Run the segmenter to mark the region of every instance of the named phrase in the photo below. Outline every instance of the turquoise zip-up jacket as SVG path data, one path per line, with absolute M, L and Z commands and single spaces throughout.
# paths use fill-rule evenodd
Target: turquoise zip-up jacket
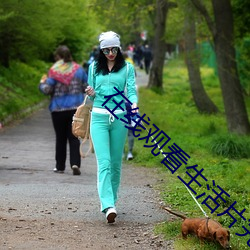
M 102 108 L 106 108 L 102 104 L 108 99 L 103 97 L 105 96 L 117 94 L 117 91 L 113 88 L 116 87 L 120 91 L 125 91 L 125 95 L 131 103 L 137 103 L 138 101 L 135 81 L 135 73 L 134 66 L 126 61 L 126 65 L 117 72 L 111 72 L 105 75 L 95 73 L 95 61 L 89 66 L 88 77 L 88 83 L 95 91 L 95 98 L 89 98 L 93 100 L 93 107 Z M 120 95 L 118 95 L 109 100 L 109 101 L 106 105 L 111 111 L 117 106 L 113 100 L 114 100 L 118 103 L 124 100 L 121 106 L 126 111 L 125 104 L 125 99 Z

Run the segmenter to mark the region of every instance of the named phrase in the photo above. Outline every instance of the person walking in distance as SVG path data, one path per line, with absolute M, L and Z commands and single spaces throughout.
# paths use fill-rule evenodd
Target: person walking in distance
M 149 74 L 149 71 L 151 63 L 153 56 L 152 57 L 152 52 L 148 45 L 146 43 L 143 54 L 144 60 L 144 65 L 146 74 Z
M 128 150 L 126 159 L 129 160 L 133 160 L 134 156 L 133 156 L 134 140 L 135 140 L 134 137 L 132 129 L 128 129 L 128 138 L 127 136 L 128 144 Z M 128 118 L 129 125 L 128 126 L 132 128 L 134 124 L 134 121 L 133 123 L 132 118 L 136 118 L 135 119 L 137 118 L 136 114 L 134 117 L 133 116 L 129 117 Z M 131 108 L 130 104 L 127 101 L 126 103 L 126 109 L 128 113 L 130 113 L 129 111 Z
M 56 173 L 64 173 L 66 166 L 67 145 L 67 141 L 69 142 L 70 160 L 70 165 L 73 171 L 73 175 L 80 175 L 81 173 L 80 169 L 81 159 L 79 150 L 80 142 L 72 133 L 72 118 L 77 108 L 84 101 L 84 89 L 86 88 L 87 78 L 87 74 L 80 65 L 73 61 L 70 50 L 67 46 L 59 46 L 56 50 L 54 55 L 56 61 L 49 71 L 48 76 L 42 78 L 39 87 L 40 91 L 45 94 L 51 96 L 49 107 L 51 113 L 52 121 L 56 137 L 56 150 L 55 155 L 56 165 L 53 171 Z
M 88 81 L 89 86 L 86 88 L 86 92 L 93 101 L 93 107 L 91 117 L 90 131 L 93 142 L 97 163 L 98 170 L 97 177 L 97 185 L 101 206 L 101 211 L 106 214 L 107 222 L 112 224 L 117 216 L 116 205 L 118 197 L 118 191 L 120 184 L 122 159 L 124 146 L 126 140 L 127 132 L 126 124 L 119 119 L 124 117 L 126 113 L 125 103 L 121 95 L 113 97 L 117 103 L 123 103 L 114 112 L 118 119 L 117 119 L 106 109 L 101 105 L 108 100 L 106 96 L 117 93 L 114 88 L 115 86 L 120 92 L 126 89 L 127 97 L 132 104 L 133 109 L 137 109 L 137 97 L 135 85 L 135 71 L 133 65 L 125 62 L 124 58 L 121 52 L 120 41 L 120 36 L 116 33 L 111 31 L 101 33 L 99 37 L 100 47 L 100 52 L 97 60 L 89 66 Z M 105 106 L 112 110 L 116 105 L 111 98 Z
M 128 129 L 128 135 L 127 139 L 128 143 L 128 150 L 126 159 L 128 160 L 132 160 L 134 158 L 133 154 L 134 142 L 135 139 L 134 138 L 133 131 L 130 129 Z M 127 53 L 125 51 L 123 54 L 125 61 L 131 63 L 134 67 L 134 63 L 132 59 L 128 57 Z M 127 112 L 131 109 L 130 103 L 126 101 L 125 103 Z M 129 127 L 132 127 L 133 124 L 132 119 L 134 117 L 128 117 Z M 138 93 L 137 86 L 136 84 L 137 97 L 138 99 Z M 135 71 L 135 77 L 136 75 L 136 69 Z M 125 152 L 124 150 L 124 154 L 125 156 Z

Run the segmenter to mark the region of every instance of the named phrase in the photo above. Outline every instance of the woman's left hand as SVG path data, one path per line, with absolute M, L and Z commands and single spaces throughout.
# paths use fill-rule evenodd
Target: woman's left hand
M 95 92 L 93 88 L 89 86 L 88 85 L 85 91 L 85 93 L 89 96 L 95 97 L 93 96 L 95 96 Z
M 132 109 L 136 109 L 134 110 L 131 111 L 134 113 L 138 113 L 138 109 L 135 108 L 137 108 L 137 103 L 133 103 L 132 105 Z

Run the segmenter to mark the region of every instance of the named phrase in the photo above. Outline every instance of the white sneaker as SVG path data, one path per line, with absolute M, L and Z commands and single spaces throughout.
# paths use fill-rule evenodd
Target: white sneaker
M 62 170 L 57 170 L 57 168 L 55 168 L 52 170 L 56 173 L 64 173 L 64 171 Z
M 130 152 L 128 152 L 127 156 L 127 160 L 132 160 L 133 158 L 133 154 Z
M 81 173 L 80 169 L 77 165 L 73 165 L 72 167 L 73 173 L 73 175 L 81 175 Z
M 106 216 L 108 223 L 114 223 L 115 221 L 116 215 L 117 217 L 117 213 L 116 209 L 111 207 L 112 208 L 108 208 L 106 212 Z

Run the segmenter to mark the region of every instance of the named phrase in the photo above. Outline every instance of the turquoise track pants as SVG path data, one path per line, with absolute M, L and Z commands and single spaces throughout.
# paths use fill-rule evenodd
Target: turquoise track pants
M 115 207 L 116 202 L 118 197 L 118 190 L 120 185 L 122 160 L 124 145 L 126 140 L 127 132 L 127 128 L 125 128 L 125 124 L 118 119 L 114 119 L 114 121 L 111 121 L 110 114 L 103 114 L 92 112 L 91 115 L 91 122 L 90 129 L 91 137 L 93 142 L 95 153 L 97 161 L 97 187 L 100 200 L 101 204 L 101 210 L 103 213 L 105 209 L 111 207 Z M 119 114 L 115 114 L 120 118 L 124 117 L 124 113 Z

